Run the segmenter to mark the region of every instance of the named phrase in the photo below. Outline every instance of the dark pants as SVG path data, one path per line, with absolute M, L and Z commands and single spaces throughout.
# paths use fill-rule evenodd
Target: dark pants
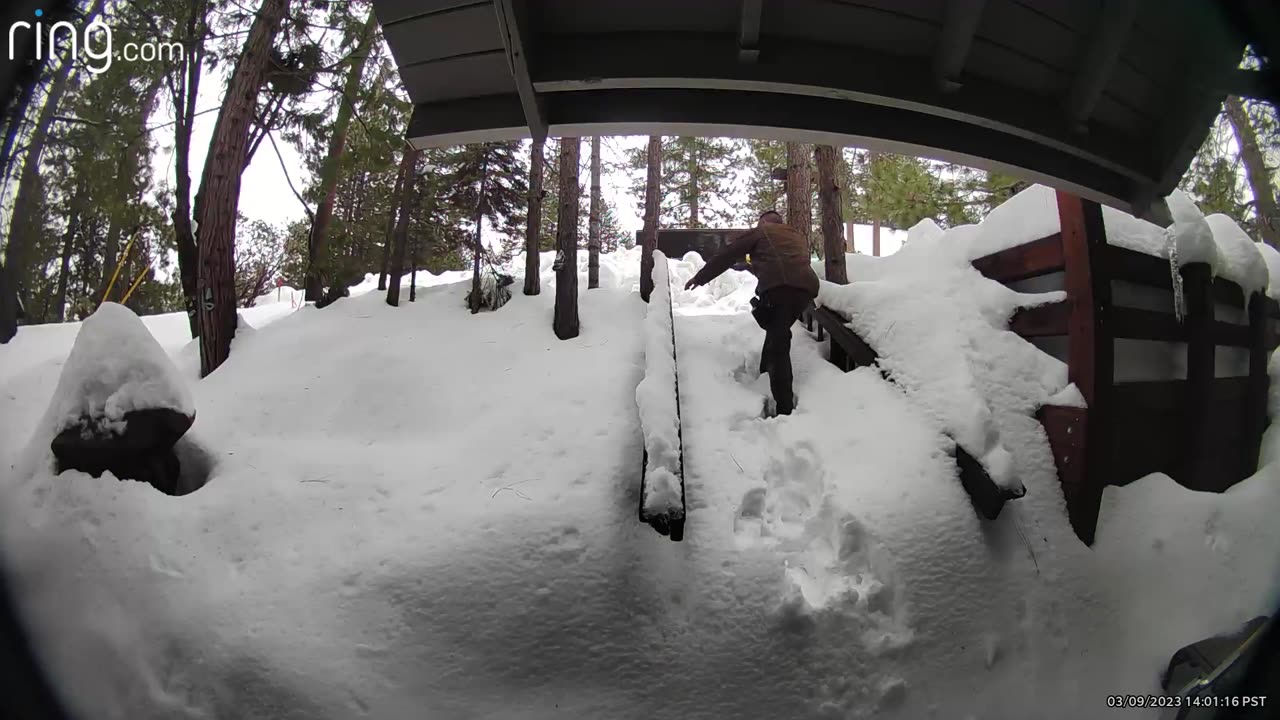
M 812 299 L 810 293 L 799 288 L 785 287 L 776 287 L 765 292 L 755 301 L 752 313 L 758 323 L 765 331 L 765 339 L 761 354 L 760 373 L 769 373 L 771 390 L 777 407 L 778 414 L 787 415 L 794 409 L 794 399 L 792 387 L 793 375 L 790 356 L 791 338 L 791 327 L 799 318 Z

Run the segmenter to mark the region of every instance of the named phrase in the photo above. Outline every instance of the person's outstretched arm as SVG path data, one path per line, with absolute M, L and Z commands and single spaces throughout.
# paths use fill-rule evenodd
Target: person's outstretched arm
M 730 268 L 739 260 L 752 251 L 760 236 L 759 228 L 753 228 L 741 234 L 730 243 L 720 252 L 706 263 L 703 268 L 690 279 L 684 289 L 689 290 L 708 283 Z

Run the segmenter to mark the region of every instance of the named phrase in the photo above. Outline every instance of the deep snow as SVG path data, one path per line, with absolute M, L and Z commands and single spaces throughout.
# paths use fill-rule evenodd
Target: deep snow
M 680 430 L 676 387 L 676 372 L 671 294 L 666 256 L 655 250 L 654 285 L 643 322 L 644 364 L 643 378 L 636 388 L 638 414 L 646 452 L 646 464 L 644 482 L 643 510 L 646 517 L 664 516 L 672 519 L 683 515 L 683 492 L 681 486 Z
M 360 291 L 322 311 L 270 302 L 242 312 L 257 331 L 241 333 L 227 365 L 197 383 L 181 316 L 144 320 L 191 381 L 198 419 L 190 434 L 218 458 L 210 484 L 186 497 L 168 497 L 145 485 L 77 474 L 20 476 L 10 463 L 46 408 L 77 327 L 25 328 L 0 353 L 0 416 L 20 433 L 0 433 L 0 543 L 45 659 L 87 717 L 501 718 L 784 717 L 1154 717 L 1154 711 L 1106 709 L 1106 695 L 1157 692 L 1159 673 L 1175 649 L 1275 608 L 1280 477 L 1274 464 L 1222 495 L 1189 492 L 1159 474 L 1105 493 L 1096 546 L 1083 547 L 1070 530 L 1044 435 L 1026 409 L 1049 395 L 1072 396 L 1059 364 L 1000 328 L 1015 306 L 1040 299 L 994 289 L 958 263 L 983 225 L 918 234 L 894 257 L 850 257 L 851 296 L 908 390 L 866 368 L 843 374 L 823 359 L 824 348 L 797 325 L 793 350 L 799 406 L 791 417 L 761 418 L 768 378 L 756 377 L 761 333 L 745 310 L 755 278 L 731 271 L 704 288 L 681 289 L 703 259 L 672 260 L 688 513 L 685 542 L 672 543 L 636 521 L 642 446 L 635 393 L 644 371 L 644 305 L 636 296 L 637 250 L 604 257 L 601 290 L 581 290 L 582 335 L 562 343 L 550 331 L 554 278 L 544 255 L 543 293 L 473 317 L 464 308 L 465 283 L 432 287 L 398 309 Z M 994 432 L 1026 494 L 990 523 L 977 519 L 956 476 L 948 425 Z M 909 338 L 932 342 L 918 323 L 931 300 L 893 310 L 911 282 L 932 283 L 958 324 L 928 348 L 933 365 L 912 361 Z M 1010 227 L 1038 233 L 1044 219 L 1009 216 Z M 973 338 L 973 347 L 958 355 L 946 346 Z

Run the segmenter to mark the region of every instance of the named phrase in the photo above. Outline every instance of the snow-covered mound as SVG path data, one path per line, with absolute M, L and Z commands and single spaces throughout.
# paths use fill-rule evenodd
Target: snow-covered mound
M 1280 300 L 1280 251 L 1265 243 L 1259 243 L 1257 247 L 1267 267 L 1269 280 L 1266 293 L 1269 298 Z
M 194 404 L 185 380 L 156 340 L 132 311 L 119 304 L 106 302 L 82 323 L 46 411 L 39 423 L 18 469 L 18 474 L 29 474 L 41 467 L 51 467 L 52 459 L 49 443 L 57 434 L 84 421 L 92 422 L 97 431 L 123 432 L 126 412 L 145 409 L 169 409 L 189 417 L 195 414 Z

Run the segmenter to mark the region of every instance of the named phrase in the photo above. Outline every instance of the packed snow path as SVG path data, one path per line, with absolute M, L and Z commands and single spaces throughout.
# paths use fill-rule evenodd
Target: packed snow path
M 1280 493 L 1273 470 L 1220 495 L 1190 494 L 1159 475 L 1106 493 L 1096 547 L 1083 548 L 1069 528 L 1054 477 L 1023 472 L 1043 449 L 1016 447 L 1027 494 L 992 523 L 980 522 L 964 494 L 937 424 L 872 369 L 841 374 L 797 325 L 793 347 L 799 408 L 791 417 L 762 419 L 767 382 L 755 376 L 761 332 L 746 311 L 752 279 L 736 273 L 693 293 L 676 292 L 688 517 L 684 542 L 673 543 L 637 521 L 641 444 L 635 389 L 641 378 L 644 305 L 634 293 L 637 251 L 602 258 L 602 289 L 581 292 L 582 336 L 562 343 L 550 331 L 553 278 L 546 273 L 540 297 L 517 295 L 499 311 L 470 316 L 463 303 L 467 284 L 433 288 L 399 309 L 358 293 L 323 310 L 305 309 L 238 337 L 229 363 L 197 383 L 192 346 L 181 343 L 182 315 L 145 320 L 190 379 L 198 417 L 191 434 L 220 458 L 209 484 L 191 495 L 169 498 L 144 485 L 70 472 L 18 477 L 13 461 L 48 405 L 77 326 L 26 328 L 0 352 L 0 424 L 21 432 L 0 434 L 0 547 L 48 667 L 86 718 L 648 718 L 658 713 L 682 718 L 1155 717 L 1154 711 L 1106 709 L 1106 695 L 1157 692 L 1159 672 L 1175 649 L 1270 610 Z M 673 262 L 673 285 L 681 288 L 689 269 Z M 1232 588 L 1207 604 L 1209 588 Z

